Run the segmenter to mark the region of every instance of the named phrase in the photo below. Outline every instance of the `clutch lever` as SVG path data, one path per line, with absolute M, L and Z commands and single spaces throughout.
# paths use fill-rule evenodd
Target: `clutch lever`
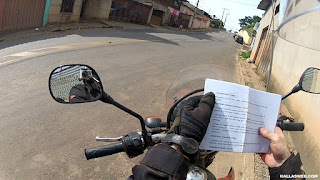
M 97 136 L 96 135 L 96 139 L 95 137 L 96 141 L 107 142 L 114 142 L 121 141 L 124 136 L 122 136 L 114 138 L 101 138 Z

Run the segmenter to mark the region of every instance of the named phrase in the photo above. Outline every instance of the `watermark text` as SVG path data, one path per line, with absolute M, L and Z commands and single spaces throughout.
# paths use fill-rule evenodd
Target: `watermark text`
M 300 174 L 289 174 L 291 175 L 287 174 L 281 174 L 280 177 L 281 178 L 293 179 L 300 178 L 307 178 L 305 179 L 312 178 L 318 178 L 318 175 L 314 174 L 310 175 Z

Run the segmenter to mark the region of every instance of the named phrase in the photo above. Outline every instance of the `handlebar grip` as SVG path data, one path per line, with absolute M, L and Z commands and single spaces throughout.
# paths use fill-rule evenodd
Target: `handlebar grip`
M 89 149 L 85 149 L 85 155 L 87 160 L 101 157 L 111 155 L 117 153 L 125 151 L 122 143 L 116 143 L 114 144 L 108 145 L 100 147 Z
M 278 125 L 280 126 L 279 127 L 284 131 L 303 131 L 304 129 L 304 123 L 282 123 Z

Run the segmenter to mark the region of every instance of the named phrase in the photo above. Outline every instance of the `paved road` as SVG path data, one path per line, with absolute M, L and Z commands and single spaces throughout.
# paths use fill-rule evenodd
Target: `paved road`
M 139 124 L 137 120 L 109 105 L 99 102 L 77 105 L 67 105 L 56 103 L 51 97 L 48 90 L 48 75 L 56 67 L 63 64 L 76 63 L 88 64 L 96 69 L 99 74 L 105 89 L 115 99 L 143 115 L 159 115 L 165 118 L 165 95 L 166 91 L 180 70 L 197 64 L 215 64 L 230 69 L 224 75 L 236 81 L 237 64 L 235 57 L 239 49 L 238 45 L 233 42 L 231 37 L 223 33 L 189 33 L 179 34 L 171 32 L 159 31 L 97 29 L 93 30 L 70 31 L 48 34 L 38 37 L 0 45 L 4 49 L 0 49 L 0 120 L 0 145 L 1 149 L 0 158 L 0 179 L 125 179 L 131 172 L 131 168 L 142 158 L 130 159 L 123 153 L 109 157 L 86 161 L 83 152 L 84 148 L 105 145 L 94 141 L 94 136 L 107 137 L 114 137 L 130 131 L 139 131 Z

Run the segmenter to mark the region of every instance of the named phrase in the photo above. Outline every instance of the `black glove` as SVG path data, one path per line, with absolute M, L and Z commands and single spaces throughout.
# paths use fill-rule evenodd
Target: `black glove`
M 90 100 L 90 95 L 87 88 L 83 85 L 82 84 L 78 84 L 71 88 L 71 89 L 69 93 L 69 102 L 73 103 L 86 102 L 89 100 Z
M 206 132 L 208 125 L 210 121 L 211 114 L 214 107 L 215 101 L 215 95 L 211 92 L 201 96 L 197 96 L 189 98 L 186 102 L 181 102 L 177 107 L 173 114 L 174 121 L 171 128 L 168 132 L 168 134 L 172 133 L 181 135 L 188 138 L 193 138 L 199 143 L 201 142 Z

